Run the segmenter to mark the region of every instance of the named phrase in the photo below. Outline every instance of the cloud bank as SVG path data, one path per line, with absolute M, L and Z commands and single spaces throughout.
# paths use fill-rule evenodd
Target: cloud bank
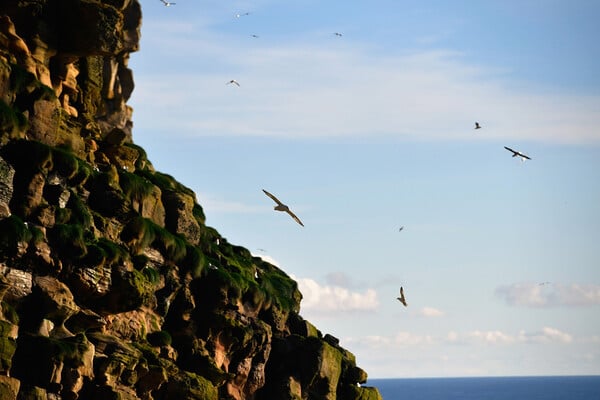
M 174 131 L 181 135 L 208 136 L 260 136 L 308 138 L 378 135 L 443 140 L 473 138 L 472 126 L 475 119 L 483 124 L 486 139 L 511 139 L 569 143 L 600 143 L 600 96 L 569 94 L 536 89 L 508 80 L 508 75 L 498 68 L 470 65 L 459 52 L 445 49 L 413 50 L 409 53 L 383 52 L 375 47 L 345 40 L 343 44 L 326 39 L 265 45 L 252 45 L 225 37 L 216 38 L 210 31 L 191 32 L 182 39 L 180 28 L 158 30 L 162 35 L 151 34 L 146 40 L 155 41 L 153 47 L 167 47 L 175 58 L 174 46 L 192 50 L 198 59 L 213 61 L 204 68 L 185 69 L 189 63 L 173 61 L 168 66 L 178 65 L 182 69 L 170 75 L 165 71 L 155 74 L 136 66 L 136 88 L 133 99 L 137 121 L 152 121 L 152 128 Z M 225 84 L 235 78 L 242 87 Z
M 600 304 L 600 285 L 586 284 L 588 285 L 582 285 L 574 283 L 570 284 L 549 284 L 527 283 L 517 283 L 509 285 L 505 285 L 498 287 L 495 291 L 496 296 L 502 299 L 510 306 L 540 308 L 564 306 L 569 307 L 591 306 Z
M 312 279 L 306 278 L 297 278 L 292 276 L 298 283 L 299 289 L 303 295 L 301 306 L 302 312 L 309 312 L 312 314 L 334 314 L 342 312 L 364 312 L 376 310 L 379 305 L 376 291 L 373 289 L 367 289 L 362 292 L 358 291 L 352 291 L 344 287 L 331 285 L 322 285 Z

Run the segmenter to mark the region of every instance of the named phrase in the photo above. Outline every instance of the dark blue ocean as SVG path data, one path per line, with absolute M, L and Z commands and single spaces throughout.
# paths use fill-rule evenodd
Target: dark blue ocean
M 565 376 L 559 377 L 552 376 L 548 377 L 486 377 L 464 378 L 431 378 L 397 379 L 369 379 L 367 386 L 374 386 L 378 388 L 384 400 L 600 400 L 600 376 Z

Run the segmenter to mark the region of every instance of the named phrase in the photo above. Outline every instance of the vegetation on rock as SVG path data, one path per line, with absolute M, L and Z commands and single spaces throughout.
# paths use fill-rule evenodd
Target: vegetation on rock
M 206 223 L 204 212 L 193 191 L 171 176 L 155 170 L 143 149 L 132 142 L 130 110 L 126 103 L 134 85 L 127 64 L 128 53 L 137 50 L 142 11 L 138 0 L 125 1 L 61 0 L 7 0 L 0 3 L 0 398 L 9 400 L 62 398 L 67 399 L 266 399 L 381 399 L 377 390 L 356 386 L 366 381 L 366 373 L 356 366 L 354 356 L 299 315 L 301 296 L 296 282 L 279 268 L 230 243 Z

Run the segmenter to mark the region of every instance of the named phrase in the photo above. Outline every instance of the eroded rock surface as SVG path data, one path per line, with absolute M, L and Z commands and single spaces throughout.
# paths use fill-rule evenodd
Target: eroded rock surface
M 144 150 L 132 142 L 132 109 L 126 103 L 134 87 L 133 76 L 127 65 L 129 53 L 138 49 L 142 10 L 138 0 L 2 0 L 0 4 L 0 399 L 202 399 L 267 400 L 280 399 L 350 400 L 382 398 L 375 388 L 361 387 L 368 375 L 356 365 L 354 356 L 299 315 L 301 295 L 294 280 L 277 267 L 228 242 L 213 228 L 206 226 L 203 212 L 193 192 L 170 175 L 155 171 Z

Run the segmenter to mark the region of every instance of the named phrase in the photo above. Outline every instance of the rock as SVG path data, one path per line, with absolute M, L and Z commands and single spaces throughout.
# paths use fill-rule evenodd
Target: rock
M 54 278 L 46 276 L 42 276 L 34 279 L 36 289 L 39 289 L 40 305 L 46 318 L 49 319 L 55 323 L 55 327 L 49 335 L 58 338 L 73 336 L 64 326 L 65 321 L 74 314 L 79 311 L 79 309 L 69 288 L 63 283 Z
M 12 378 L 8 376 L 0 375 L 0 399 L 5 400 L 16 400 L 19 393 L 20 381 L 16 379 Z
M 12 197 L 13 191 L 13 180 L 15 172 L 14 168 L 9 164 L 0 156 L 0 218 L 6 217 L 10 215 L 10 211 L 9 204 Z
M 192 244 L 198 244 L 200 239 L 200 227 L 194 215 L 193 211 L 195 203 L 195 199 L 191 195 L 169 191 L 163 192 L 163 203 L 165 207 L 166 217 L 165 225 L 168 229 L 181 235 Z
M 357 366 L 354 355 L 340 346 L 336 337 L 325 335 L 299 315 L 301 296 L 297 284 L 284 271 L 227 241 L 216 229 L 206 226 L 204 213 L 193 191 L 169 175 L 155 170 L 143 149 L 132 141 L 132 109 L 127 103 L 134 88 L 133 74 L 128 65 L 130 52 L 138 49 L 142 13 L 139 0 L 1 0 L 0 5 L 0 399 L 39 400 L 106 400 L 226 399 L 234 400 L 309 399 L 380 400 L 378 390 L 357 385 L 366 381 L 368 374 Z

